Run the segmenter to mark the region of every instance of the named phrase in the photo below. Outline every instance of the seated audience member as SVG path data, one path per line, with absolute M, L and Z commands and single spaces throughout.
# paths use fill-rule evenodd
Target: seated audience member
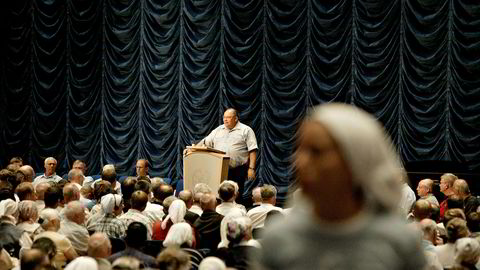
M 258 242 L 252 239 L 252 223 L 249 217 L 237 217 L 227 222 L 227 237 L 229 241 L 229 247 L 223 250 L 223 252 L 220 250 L 216 251 L 220 258 L 224 260 L 227 266 L 240 270 L 245 270 L 252 269 L 253 266 L 248 255 L 258 252 L 260 246 Z
M 126 249 L 110 256 L 108 259 L 112 264 L 117 258 L 128 256 L 133 257 L 144 263 L 144 267 L 156 267 L 156 263 L 155 258 L 143 253 L 139 250 L 144 246 L 147 239 L 147 234 L 148 234 L 146 226 L 142 223 L 134 221 L 133 220 L 128 227 L 126 234 L 125 241 L 126 245 Z
M 32 184 L 28 182 L 24 182 L 22 183 L 21 183 L 16 187 L 15 192 L 18 197 L 20 201 L 28 200 L 35 201 L 37 198 L 35 192 L 35 190 Z
M 178 198 L 173 195 L 168 197 L 163 200 L 163 209 L 165 216 L 168 215 L 168 211 L 170 206 L 173 202 L 174 201 L 178 199 Z
M 191 269 L 191 264 L 189 255 L 187 253 L 176 247 L 168 247 L 159 254 L 156 259 L 159 269 L 166 270 L 187 270 Z
M 194 225 L 193 224 L 200 215 L 199 215 L 196 213 L 189 210 L 193 205 L 193 193 L 189 190 L 183 190 L 179 192 L 178 197 L 181 200 L 186 204 L 187 210 L 186 214 L 185 215 L 185 221 L 187 221 L 190 225 Z
M 139 270 L 143 268 L 143 266 L 139 260 L 133 257 L 121 257 L 117 259 L 112 263 L 112 270 Z
M 466 220 L 466 217 L 462 209 L 456 208 L 452 208 L 454 209 L 448 209 L 445 213 L 444 218 L 442 222 L 437 224 L 437 228 L 441 237 L 446 240 L 447 238 L 446 229 L 445 229 L 448 222 L 454 218 L 459 218 L 465 220 Z
M 46 266 L 50 265 L 50 263 L 48 257 L 42 250 L 36 249 L 29 249 L 24 252 L 22 257 L 20 259 L 20 269 L 23 270 L 34 270 L 41 269 L 42 266 Z M 6 268 L 4 269 L 8 269 L 10 268 Z
M 19 167 L 23 166 L 23 159 L 21 157 L 15 156 L 17 157 L 12 157 L 9 162 L 9 166 L 11 164 L 15 165 Z
M 105 233 L 108 237 L 115 238 L 123 238 L 126 232 L 127 226 L 124 220 L 116 218 L 121 215 L 123 211 L 123 201 L 121 195 L 113 194 L 106 194 L 101 199 L 101 206 L 103 210 L 99 213 L 90 217 L 86 222 L 87 230 L 93 232 L 100 232 Z
M 85 161 L 81 160 L 75 160 L 73 164 L 72 165 L 72 169 L 78 170 L 83 173 L 81 174 L 84 176 L 82 186 L 91 186 L 94 181 L 94 179 L 90 176 L 86 176 L 87 170 L 87 165 Z
M 185 222 L 184 218 L 186 211 L 186 207 L 185 203 L 181 200 L 177 200 L 179 199 L 173 201 L 169 208 L 168 214 L 163 221 L 158 221 L 153 224 L 153 234 L 152 239 L 157 240 L 164 240 L 169 230 L 173 224 L 176 224 L 181 222 Z
M 419 199 L 414 203 L 410 217 L 412 217 L 414 221 L 419 222 L 424 219 L 432 217 L 431 216 L 431 206 L 430 202 L 427 201 L 422 199 Z
M 100 181 L 106 181 L 110 183 L 111 185 L 112 190 L 113 190 L 118 194 L 122 194 L 121 186 L 120 182 L 117 181 L 117 176 L 115 168 L 116 167 L 112 164 L 108 164 L 103 167 L 103 169 L 101 175 L 101 179 L 98 179 L 94 181 L 92 185 L 95 190 L 94 184 Z
M 472 212 L 466 217 L 467 225 L 467 226 L 472 234 L 475 233 L 477 236 L 480 232 L 480 214 L 477 212 Z
M 253 228 L 263 227 L 265 220 L 266 216 L 270 211 L 275 210 L 280 212 L 284 211 L 280 208 L 275 206 L 276 202 L 276 194 L 277 192 L 275 187 L 271 185 L 264 185 L 261 190 L 262 202 L 260 206 L 254 208 L 247 212 L 247 216 L 252 220 L 252 224 Z
M 426 200 L 432 204 L 440 205 L 439 204 L 439 203 L 435 196 L 434 196 L 432 192 L 433 192 L 434 181 L 431 179 L 427 178 L 420 181 L 419 182 L 417 188 L 417 193 L 420 198 Z
M 37 199 L 35 201 L 36 207 L 37 205 L 38 212 L 40 212 L 45 208 L 44 195 L 46 191 L 50 186 L 50 184 L 48 183 L 40 183 L 35 187 L 35 191 Z
M 0 202 L 0 246 L 8 252 L 10 256 L 18 258 L 19 256 L 19 252 L 21 247 L 25 248 L 29 248 L 32 244 L 32 240 L 26 232 L 16 227 L 17 220 L 19 215 L 18 210 L 18 206 L 16 202 L 11 199 L 7 199 Z
M 464 237 L 468 237 L 470 234 L 465 220 L 458 218 L 454 218 L 448 222 L 446 226 L 447 238 L 447 243 L 435 247 L 435 251 L 443 268 L 451 268 L 454 264 L 455 260 L 454 256 L 455 242 L 459 239 Z
M 153 198 L 152 199 L 152 203 L 153 203 L 164 206 L 163 205 L 163 201 L 168 197 L 173 196 L 174 192 L 173 187 L 167 184 L 163 183 L 159 185 L 157 185 L 152 187 Z
M 191 265 L 191 269 L 197 269 L 199 264 L 205 256 L 203 251 L 194 249 L 195 245 L 194 241 L 193 228 L 187 222 L 181 222 L 173 225 L 170 229 L 165 240 L 163 242 L 163 247 L 176 247 L 181 249 L 189 254 L 190 258 Z
M 131 208 L 130 199 L 131 201 L 131 196 L 135 190 L 135 186 L 137 182 L 137 181 L 136 177 L 129 176 L 122 182 L 121 186 L 122 190 L 122 196 L 124 200 L 124 211 L 126 212 Z
M 460 196 L 453 194 L 454 195 L 450 195 L 447 200 L 447 208 L 446 210 L 450 209 L 454 209 L 457 208 L 462 210 L 463 212 L 464 207 L 464 203 L 462 198 Z
M 191 207 L 190 206 L 190 211 L 193 213 L 198 215 L 200 217 L 203 212 L 202 208 L 201 210 L 200 202 L 202 197 L 203 197 L 204 193 L 198 192 L 193 194 L 193 203 Z
M 54 157 L 49 157 L 45 159 L 44 164 L 45 171 L 44 174 L 39 176 L 34 179 L 33 183 L 34 187 L 41 183 L 50 182 L 52 181 L 56 183 L 63 179 L 59 176 L 56 173 L 57 161 Z
M 44 194 L 44 198 L 45 206 L 46 209 L 52 209 L 57 210 L 60 208 L 61 202 L 63 199 L 63 194 L 61 190 L 56 186 L 52 186 L 48 187 Z
M 218 249 L 223 248 L 228 248 L 230 242 L 227 237 L 228 228 L 227 227 L 227 223 L 235 219 L 236 218 L 246 216 L 240 209 L 234 209 L 227 215 L 222 219 L 220 226 L 220 234 L 221 240 L 217 247 Z
M 61 223 L 59 231 L 57 231 L 67 237 L 70 241 L 75 250 L 77 254 L 81 255 L 85 255 L 87 254 L 89 234 L 87 230 L 84 225 L 85 221 L 85 209 L 82 203 L 78 201 L 70 201 L 64 209 L 65 219 Z
M 74 201 L 79 201 L 80 199 L 80 191 L 76 185 L 71 183 L 69 183 L 64 186 L 62 194 L 63 194 L 63 199 L 64 205 L 66 205 L 71 202 Z M 64 207 L 60 213 L 60 215 L 62 220 L 64 219 L 64 215 L 65 209 Z M 87 217 L 89 214 L 88 210 L 84 208 L 84 210 Z
M 220 184 L 218 191 L 219 196 L 222 201 L 223 202 L 216 207 L 216 212 L 224 216 L 225 216 L 229 213 L 232 208 L 238 208 L 246 214 L 246 210 L 244 206 L 240 204 L 235 203 L 238 193 L 238 188 L 235 187 L 239 185 L 232 181 L 226 180 Z
M 437 235 L 436 224 L 434 220 L 430 219 L 422 219 L 418 224 L 423 234 L 422 244 L 425 256 L 427 260 L 427 267 L 424 269 L 430 269 L 441 270 L 443 269 L 436 254 L 434 245 L 436 245 Z
M 29 237 L 33 240 L 35 236 L 39 233 L 43 231 L 40 226 L 38 222 L 38 209 L 34 201 L 25 200 L 18 203 L 19 218 L 16 227 L 28 233 Z
M 74 184 L 78 189 L 79 191 L 83 186 L 84 178 L 85 178 L 82 171 L 78 169 L 71 169 L 68 174 L 68 181 L 72 184 Z
M 19 170 L 20 171 L 24 174 L 25 178 L 24 177 L 24 182 L 27 182 L 32 183 L 35 175 L 35 172 L 33 168 L 29 165 L 24 165 L 20 167 Z
M 94 207 L 96 203 L 93 196 L 93 188 L 90 186 L 85 186 L 85 185 L 80 189 L 80 194 L 81 196 L 80 200 L 89 211 Z
M 345 104 L 328 103 L 313 108 L 306 119 L 299 128 L 297 139 L 297 147 L 294 158 L 298 182 L 313 211 L 298 204 L 288 217 L 265 232 L 262 242 L 262 247 L 254 257 L 261 269 L 407 269 L 423 269 L 426 261 L 418 244 L 418 235 L 412 231 L 396 213 L 401 194 L 401 186 L 398 182 L 400 163 L 394 148 L 382 126 L 375 118 L 358 108 Z
M 99 270 L 98 265 L 95 259 L 88 257 L 78 257 L 68 264 L 65 268 L 65 270 Z
M 440 203 L 440 219 L 443 219 L 444 214 L 447 209 L 447 202 L 449 197 L 453 195 L 454 195 L 453 185 L 455 180 L 459 178 L 455 175 L 450 173 L 446 173 L 441 176 L 440 181 L 440 192 L 441 192 L 445 195 L 445 199 Z
M 88 243 L 88 256 L 94 258 L 97 262 L 99 270 L 111 270 L 111 263 L 106 259 L 111 255 L 112 247 L 111 243 L 108 237 L 105 233 L 96 232 L 90 236 Z
M 201 200 L 201 205 L 203 212 L 201 216 L 195 222 L 193 227 L 194 227 L 196 231 L 197 249 L 206 248 L 211 250 L 215 250 L 220 242 L 220 225 L 222 220 L 224 216 L 219 214 L 215 211 L 216 203 L 216 197 L 212 194 L 204 194 Z
M 110 183 L 102 180 L 102 181 L 95 182 L 93 189 L 93 194 L 95 202 L 96 200 L 96 205 L 92 207 L 90 214 L 93 216 L 94 215 L 98 213 L 102 214 L 102 209 L 100 204 L 101 198 L 105 195 L 114 193 L 114 192 Z
M 56 247 L 56 254 L 53 260 L 54 264 L 58 267 L 64 267 L 67 261 L 70 261 L 74 259 L 78 256 L 70 241 L 67 237 L 57 232 L 60 228 L 60 218 L 58 213 L 56 210 L 47 208 L 40 213 L 40 217 L 39 222 L 42 227 L 44 231 L 36 236 L 34 240 L 45 237 L 48 238 L 54 242 Z
M 461 179 L 457 179 L 454 183 L 453 188 L 455 195 L 459 196 L 463 201 L 464 208 L 464 212 L 467 217 L 469 213 L 476 212 L 476 211 L 479 206 L 479 202 L 478 199 L 470 194 L 470 190 L 468 184 L 465 180 Z
M 206 258 L 200 263 L 198 270 L 225 270 L 227 269 L 225 263 L 220 259 L 216 257 L 211 256 Z
M 151 182 L 148 173 L 148 164 L 149 166 L 148 160 L 144 159 L 138 159 L 136 165 L 136 170 L 137 178 L 139 177 L 143 177 L 147 178 L 149 182 Z
M 252 189 L 252 205 L 247 208 L 248 211 L 258 206 L 262 203 L 261 192 L 261 187 L 256 187 Z
M 148 196 L 145 192 L 141 191 L 136 191 L 132 194 L 131 201 L 131 208 L 124 214 L 119 217 L 125 224 L 128 227 L 129 224 L 134 221 L 142 223 L 146 226 L 148 232 L 147 239 L 150 240 L 152 235 L 152 224 L 151 220 L 147 216 L 142 213 L 145 209 L 148 201 Z
M 455 265 L 450 269 L 455 270 L 475 270 L 479 269 L 478 267 L 480 255 L 480 246 L 478 240 L 473 238 L 461 238 L 456 241 L 455 246 Z
M 35 240 L 32 245 L 31 248 L 40 250 L 46 255 L 48 259 L 48 263 L 56 268 L 58 268 L 55 264 L 53 260 L 57 252 L 57 250 L 55 244 L 51 239 L 44 237 Z
M 150 202 L 152 198 L 151 193 L 151 185 L 148 181 L 144 180 L 137 181 L 135 185 L 135 191 L 139 190 L 144 192 L 148 195 L 148 199 L 147 204 L 143 213 L 145 215 L 149 218 L 150 218 L 152 224 L 157 221 L 162 221 L 163 217 L 164 217 L 163 206 L 157 205 L 159 204 L 154 204 Z

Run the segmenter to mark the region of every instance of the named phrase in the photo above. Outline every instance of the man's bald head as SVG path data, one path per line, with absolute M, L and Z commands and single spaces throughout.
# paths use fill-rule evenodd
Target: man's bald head
M 427 240 L 433 243 L 434 244 L 436 243 L 437 229 L 436 222 L 431 219 L 426 218 L 426 219 L 421 220 L 419 223 L 420 229 L 422 230 L 423 234 L 423 239 Z
M 46 191 L 50 186 L 50 184 L 46 182 L 43 182 L 36 185 L 35 189 L 38 201 L 39 200 L 44 200 L 44 195 Z
M 67 204 L 65 208 L 65 216 L 67 219 L 80 225 L 84 225 L 83 224 L 85 220 L 85 208 L 83 204 L 79 201 L 78 200 L 76 201 L 72 201 Z
M 210 210 L 215 211 L 216 205 L 216 198 L 213 194 L 209 193 L 202 195 L 202 197 L 200 203 L 202 210 Z
M 463 199 L 469 195 L 470 193 L 469 186 L 467 182 L 463 179 L 458 179 L 454 181 L 453 187 L 454 193 L 459 196 Z
M 22 165 L 18 170 L 22 172 L 25 176 L 24 181 L 27 182 L 33 182 L 33 180 L 35 173 L 33 168 L 29 165 Z
M 413 213 L 416 221 L 420 221 L 431 216 L 431 207 L 430 202 L 426 201 L 428 200 L 418 199 L 414 204 L 413 209 Z
M 80 191 L 77 186 L 71 183 L 69 183 L 65 185 L 63 189 L 63 195 L 65 203 L 70 203 L 68 202 L 79 200 L 80 198 Z
M 193 195 L 191 191 L 189 190 L 182 190 L 179 194 L 179 199 L 180 199 L 185 202 L 188 210 L 192 205 L 193 203 Z
M 111 254 L 111 247 L 112 249 L 111 243 L 108 237 L 105 233 L 97 232 L 90 236 L 88 243 L 88 256 L 95 258 L 108 258 Z

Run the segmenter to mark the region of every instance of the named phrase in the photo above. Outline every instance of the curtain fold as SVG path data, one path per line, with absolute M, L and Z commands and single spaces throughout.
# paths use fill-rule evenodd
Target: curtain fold
M 150 175 L 181 179 L 183 174 L 182 152 L 185 146 L 200 140 L 221 123 L 224 109 L 231 107 L 238 109 L 240 121 L 254 128 L 258 141 L 257 180 L 246 184 L 248 188 L 266 183 L 278 186 L 280 202 L 285 199 L 289 187 L 295 183 L 294 169 L 291 164 L 296 130 L 309 107 L 326 102 L 344 102 L 354 104 L 372 113 L 385 125 L 404 163 L 431 160 L 449 161 L 460 164 L 470 172 L 480 169 L 480 3 L 470 0 L 443 0 L 439 1 L 399 0 L 388 1 L 348 0 L 331 1 L 309 0 L 290 1 L 284 0 L 105 0 L 94 1 L 73 0 L 20 0 L 1 3 L 0 86 L 0 161 L 4 167 L 11 156 L 21 156 L 41 173 L 44 157 L 55 156 L 59 162 L 59 174 L 66 173 L 75 159 L 87 160 L 89 174 L 98 174 L 104 164 L 114 163 L 120 175 L 134 175 L 136 159 L 145 158 L 150 161 Z

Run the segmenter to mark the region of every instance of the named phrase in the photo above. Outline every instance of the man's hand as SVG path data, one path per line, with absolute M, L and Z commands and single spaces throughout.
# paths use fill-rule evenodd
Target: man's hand
M 256 176 L 255 175 L 255 169 L 254 169 L 250 167 L 248 170 L 248 177 L 247 179 L 248 181 L 255 180 Z

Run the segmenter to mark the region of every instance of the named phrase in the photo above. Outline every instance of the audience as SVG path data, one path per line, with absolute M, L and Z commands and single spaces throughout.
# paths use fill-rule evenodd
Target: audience
M 169 208 L 167 216 L 161 222 L 159 221 L 155 222 L 153 226 L 153 234 L 152 239 L 157 240 L 164 240 L 169 230 L 173 225 L 178 223 L 185 222 L 186 205 L 182 200 L 178 200 L 178 199 L 173 201 Z
M 479 200 L 474 196 L 470 195 L 470 190 L 468 184 L 465 180 L 461 179 L 456 179 L 453 185 L 453 188 L 455 195 L 459 196 L 462 201 L 463 199 L 463 209 L 467 217 L 471 212 L 476 212 L 478 207 L 479 207 Z
M 43 231 L 40 225 L 37 221 L 39 216 L 37 207 L 34 201 L 25 200 L 18 203 L 19 218 L 18 216 L 17 228 L 24 231 L 28 233 L 29 237 L 33 240 L 37 234 Z
M 248 211 L 246 215 L 252 220 L 252 224 L 253 228 L 263 227 L 267 215 L 270 211 L 275 210 L 281 212 L 284 210 L 279 207 L 275 207 L 276 201 L 276 196 L 277 192 L 276 188 L 272 185 L 264 185 L 261 190 L 262 203 L 258 206 Z
M 33 184 L 36 187 L 38 184 L 48 182 L 52 182 L 56 183 L 63 179 L 62 178 L 56 174 L 57 161 L 54 157 L 49 157 L 45 159 L 44 163 L 44 167 L 45 169 L 44 174 L 39 176 L 34 179 Z
M 454 264 L 455 260 L 454 256 L 455 242 L 459 239 L 465 237 L 469 237 L 470 233 L 467 226 L 466 221 L 460 218 L 454 218 L 448 222 L 446 226 L 447 241 L 444 245 L 440 245 L 435 247 L 435 251 L 443 268 L 451 268 Z
M 180 193 L 179 191 L 178 198 L 186 203 L 187 211 L 185 215 L 185 221 L 186 221 L 191 225 L 193 225 L 196 220 L 200 215 L 194 212 L 190 211 L 193 205 L 193 193 L 189 190 L 182 190 Z
M 147 235 L 147 239 L 151 240 L 152 232 L 152 224 L 151 220 L 147 216 L 142 213 L 145 209 L 148 201 L 148 196 L 145 192 L 141 191 L 136 191 L 132 194 L 131 201 L 131 208 L 125 213 L 118 218 L 124 221 L 126 226 L 135 221 L 144 224 L 147 229 L 148 234 Z
M 88 231 L 93 232 L 100 232 L 105 233 L 108 237 L 115 238 L 124 238 L 127 228 L 127 224 L 123 220 L 116 218 L 121 215 L 123 211 L 123 201 L 121 195 L 113 194 L 105 194 L 101 199 L 100 206 L 101 204 L 102 211 L 92 216 L 87 220 L 86 225 Z
M 156 259 L 158 266 L 160 270 L 187 270 L 191 269 L 190 257 L 187 253 L 176 247 L 168 247 L 159 254 Z
M 216 212 L 224 216 L 228 215 L 232 208 L 238 208 L 246 214 L 246 208 L 242 205 L 235 202 L 238 195 L 238 185 L 235 181 L 225 180 L 220 185 L 218 191 L 219 196 L 222 202 L 216 208 Z
M 202 215 L 198 218 L 194 224 L 194 228 L 196 229 L 197 248 L 206 248 L 212 251 L 216 249 L 221 240 L 220 235 L 220 225 L 222 220 L 224 216 L 219 214 L 215 211 L 216 205 L 216 197 L 212 194 L 208 193 L 204 194 L 201 200 L 201 207 L 203 211 Z
M 67 237 L 70 241 L 73 247 L 78 255 L 86 255 L 88 247 L 89 234 L 87 230 L 84 225 L 85 221 L 85 207 L 81 202 L 77 201 L 70 201 L 64 209 L 65 219 L 61 223 L 59 233 Z
M 111 255 L 112 247 L 111 243 L 108 237 L 105 233 L 96 232 L 89 237 L 88 244 L 88 249 L 87 253 L 90 257 L 94 258 L 97 262 L 99 270 L 107 270 L 111 269 L 111 263 L 106 259 Z
M 480 257 L 480 246 L 478 240 L 473 238 L 461 238 L 456 241 L 455 246 L 455 265 L 450 269 L 455 270 L 474 270 L 478 269 L 477 265 Z
M 451 173 L 446 173 L 441 176 L 440 181 L 440 192 L 441 192 L 445 195 L 445 199 L 440 203 L 440 218 L 443 219 L 444 214 L 447 209 L 448 211 L 447 202 L 449 197 L 453 195 L 454 195 L 453 185 L 454 183 L 458 178 L 457 176 Z

